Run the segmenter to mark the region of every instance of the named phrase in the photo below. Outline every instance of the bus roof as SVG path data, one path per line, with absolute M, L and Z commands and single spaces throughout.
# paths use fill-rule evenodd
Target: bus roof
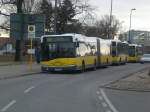
M 86 42 L 97 42 L 97 37 L 86 37 Z
M 129 43 L 126 41 L 121 42 L 127 44 Z
M 53 35 L 43 35 L 41 38 L 41 42 L 42 42 L 44 37 L 58 37 L 65 36 L 69 36 L 73 38 L 73 42 L 79 41 L 82 42 L 96 42 L 97 37 L 88 37 L 84 35 L 80 34 L 72 33 L 65 33 L 67 34 Z
M 129 46 L 141 47 L 142 47 L 142 45 L 136 44 L 129 44 Z
M 129 44 L 129 46 L 139 46 L 136 44 Z
M 80 34 L 72 33 L 64 33 L 66 34 L 52 35 L 43 35 L 41 39 L 41 43 L 42 42 L 44 37 L 54 37 L 65 36 L 69 36 L 73 38 L 73 42 L 79 41 L 82 42 L 96 42 L 98 38 L 101 42 L 104 42 L 110 44 L 112 40 L 111 40 L 109 39 L 104 39 L 97 37 L 88 37 L 84 35 Z M 113 40 L 114 41 L 121 42 L 118 40 Z
M 121 40 L 119 40 L 109 39 L 113 42 L 121 42 Z
M 79 41 L 80 41 L 84 42 L 86 38 L 87 37 L 81 34 L 71 33 L 67 33 L 65 34 L 60 35 L 63 36 L 71 36 L 72 37 L 74 42 L 78 40 Z
M 73 41 L 76 41 L 76 39 L 79 41 L 85 41 L 85 36 L 81 34 L 70 33 L 66 33 L 66 34 L 52 35 L 43 35 L 41 38 L 41 42 L 42 42 L 44 37 L 58 37 L 65 36 L 69 36 L 73 38 Z

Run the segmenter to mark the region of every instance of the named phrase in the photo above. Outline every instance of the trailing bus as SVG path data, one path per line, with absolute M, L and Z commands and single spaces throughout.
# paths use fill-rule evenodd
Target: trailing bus
M 96 67 L 101 66 L 105 66 L 111 64 L 111 44 L 108 42 L 104 40 L 97 37 L 87 37 L 83 35 L 79 34 L 62 34 L 60 35 L 46 35 L 42 36 L 41 41 L 41 59 L 42 71 L 58 71 L 71 70 L 71 71 L 75 70 L 83 71 L 88 68 L 91 68 L 96 69 Z
M 98 43 L 99 41 L 98 47 L 99 47 L 98 51 L 100 54 L 99 58 L 100 57 L 99 63 L 100 61 L 100 66 L 107 66 L 112 64 L 112 57 L 111 53 L 112 49 L 112 45 L 110 40 L 106 40 L 104 39 L 98 38 Z
M 126 64 L 128 61 L 128 55 L 129 43 L 127 41 L 123 41 L 125 42 L 122 42 L 122 53 L 124 54 L 125 58 L 124 59 Z
M 128 43 L 126 42 L 122 42 L 119 40 L 111 40 L 112 44 L 112 64 L 114 65 L 115 64 L 119 65 L 120 64 L 125 64 L 128 60 Z
M 128 57 L 129 62 L 139 62 L 140 57 L 143 55 L 143 47 L 141 45 L 133 44 L 129 44 L 129 48 L 128 53 L 129 56 Z

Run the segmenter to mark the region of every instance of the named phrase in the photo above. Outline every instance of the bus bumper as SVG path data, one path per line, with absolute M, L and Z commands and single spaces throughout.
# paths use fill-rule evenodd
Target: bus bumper
M 47 66 L 43 65 L 42 64 L 41 69 L 43 72 L 57 71 L 76 71 L 77 69 L 76 65 L 72 65 L 62 66 L 57 67 L 59 66 Z

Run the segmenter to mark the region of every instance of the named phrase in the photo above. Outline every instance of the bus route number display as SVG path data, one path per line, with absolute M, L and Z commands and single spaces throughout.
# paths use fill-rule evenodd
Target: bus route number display
M 69 37 L 49 37 L 45 38 L 46 40 L 46 42 L 71 42 L 72 40 L 72 38 L 68 36 Z

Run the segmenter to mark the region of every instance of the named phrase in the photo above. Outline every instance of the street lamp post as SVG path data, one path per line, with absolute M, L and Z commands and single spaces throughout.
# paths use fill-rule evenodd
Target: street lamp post
M 112 40 L 112 33 L 111 29 L 112 19 L 112 10 L 113 4 L 113 0 L 111 0 L 110 15 L 110 20 L 109 27 L 109 31 L 108 38 L 111 38 Z
M 54 11 L 55 9 L 54 14 L 54 33 L 57 34 L 57 0 L 55 0 L 55 7 Z
M 131 8 L 130 15 L 130 19 L 129 32 L 129 43 L 131 43 L 131 30 L 130 32 L 131 28 L 131 21 L 132 15 L 132 11 L 136 10 L 134 7 L 132 10 Z

